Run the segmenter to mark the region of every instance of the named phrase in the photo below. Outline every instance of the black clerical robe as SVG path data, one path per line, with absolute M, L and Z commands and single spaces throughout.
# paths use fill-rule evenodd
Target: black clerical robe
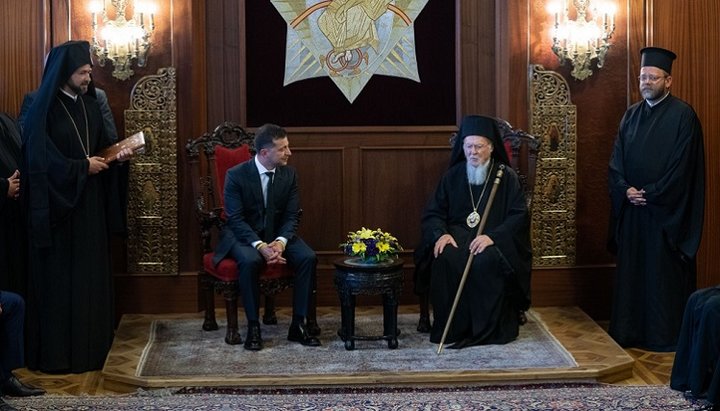
M 0 289 L 12 291 L 24 296 L 26 289 L 26 253 L 25 234 L 21 204 L 19 200 L 7 196 L 9 184 L 7 179 L 18 170 L 21 158 L 21 140 L 19 128 L 14 120 L 5 113 L 0 113 Z
M 117 166 L 94 175 L 88 175 L 89 164 L 86 155 L 92 156 L 111 143 L 104 130 L 102 116 L 96 100 L 84 94 L 75 101 L 59 91 L 47 111 L 47 165 L 49 220 L 49 243 L 33 241 L 41 237 L 31 221 L 30 230 L 31 235 L 29 284 L 27 310 L 28 319 L 26 360 L 29 368 L 52 372 L 80 372 L 101 369 L 112 342 L 114 323 L 112 278 L 110 265 L 107 211 L 109 191 L 120 189 L 110 185 L 110 177 Z M 38 203 L 30 191 L 28 200 L 31 205 Z M 34 176 L 28 176 L 29 186 L 32 186 Z
M 682 391 L 690 391 L 694 397 L 705 398 L 714 404 L 720 404 L 720 286 L 695 291 L 689 298 L 685 311 L 670 381 L 671 388 Z
M 617 251 L 617 268 L 609 334 L 622 346 L 635 346 L 657 351 L 672 351 L 675 347 L 686 300 L 695 287 L 695 259 L 702 233 L 704 206 L 704 160 L 703 137 L 700 123 L 693 109 L 680 99 L 670 95 L 652 108 L 644 101 L 630 107 L 621 122 L 609 166 L 609 185 L 612 207 L 611 244 Z M 645 190 L 646 206 L 630 205 L 625 193 L 629 187 Z
M 517 175 L 510 167 L 504 165 L 504 175 L 501 180 L 483 232 L 493 240 L 494 244 L 475 256 L 448 334 L 445 343 L 464 341 L 469 345 L 506 343 L 516 338 L 519 331 L 519 311 L 528 309 L 530 301 L 530 272 L 531 268 L 530 221 L 525 197 Z M 436 343 L 440 341 L 469 255 L 469 244 L 475 236 L 477 229 L 471 229 L 466 223 L 466 218 L 473 210 L 470 192 L 471 186 L 475 202 L 480 198 L 484 185 L 469 185 L 466 170 L 466 162 L 462 161 L 452 167 L 445 173 L 424 212 L 422 222 L 423 238 L 426 243 L 433 244 L 444 234 L 451 234 L 458 245 L 457 249 L 448 244 L 441 255 L 432 261 L 432 271 L 430 283 L 430 300 L 432 304 L 434 320 L 430 340 Z M 495 162 L 489 172 L 491 176 L 478 207 L 478 213 L 482 215 L 488 200 L 499 163 Z

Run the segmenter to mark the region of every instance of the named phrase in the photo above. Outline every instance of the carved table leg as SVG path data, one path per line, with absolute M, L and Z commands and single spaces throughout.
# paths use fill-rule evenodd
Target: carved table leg
M 354 335 L 355 329 L 355 306 L 356 300 L 355 296 L 349 293 L 343 293 L 341 296 L 341 337 L 345 344 L 346 350 L 353 350 L 355 347 Z
M 398 346 L 398 342 L 397 338 L 398 334 L 397 323 L 397 318 L 398 300 L 394 292 L 389 292 L 383 295 L 383 320 L 384 334 L 388 341 L 388 347 L 395 350 Z

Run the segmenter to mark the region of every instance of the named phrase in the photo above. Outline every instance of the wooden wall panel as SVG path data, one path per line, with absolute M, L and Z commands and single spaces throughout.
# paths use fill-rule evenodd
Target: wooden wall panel
M 495 116 L 497 112 L 495 107 L 496 91 L 495 85 L 498 78 L 495 71 L 496 45 L 496 29 L 505 22 L 496 22 L 495 15 L 495 2 L 487 0 L 482 1 L 474 0 L 459 0 L 457 11 L 458 31 L 457 64 L 458 70 L 457 93 L 459 97 L 457 115 L 457 124 L 461 120 L 462 116 L 468 114 L 481 114 Z
M 532 300 L 532 306 L 578 306 L 594 319 L 609 319 L 610 315 L 614 266 L 578 266 L 574 267 L 534 270 L 531 278 Z
M 235 121 L 246 126 L 246 112 L 245 107 L 246 95 L 245 82 L 246 70 L 240 69 L 245 62 L 245 1 L 241 0 L 224 0 L 206 2 L 206 40 L 204 44 L 206 53 L 207 69 L 207 75 L 206 79 L 209 98 L 206 110 L 208 117 L 206 127 L 210 129 L 224 121 Z
M 361 155 L 362 172 L 360 186 L 362 201 L 362 218 L 361 225 L 371 229 L 380 228 L 393 234 L 406 249 L 414 249 L 420 242 L 420 221 L 424 207 L 437 185 L 439 178 L 447 167 L 450 156 L 450 145 L 440 147 L 395 147 L 363 148 Z
M 513 1 L 497 0 L 495 21 L 496 45 L 495 67 L 496 77 L 496 115 L 507 120 L 516 128 L 528 130 L 529 109 L 528 90 L 529 84 L 527 79 L 528 67 L 530 63 L 530 32 L 529 28 L 530 16 L 530 8 L 525 1 Z
M 315 250 L 335 250 L 345 234 L 343 223 L 346 211 L 344 205 L 344 156 L 343 149 L 338 147 L 308 147 L 298 148 L 291 144 L 291 150 L 293 154 L 289 164 L 296 168 L 298 176 L 301 205 L 303 212 L 298 233 L 303 239 L 307 243 Z M 292 135 L 288 138 L 292 142 Z
M 667 48 L 675 52 L 678 57 L 673 65 L 671 90 L 673 94 L 686 101 L 693 106 L 702 123 L 705 140 L 706 175 L 706 207 L 703 237 L 698 258 L 698 287 L 703 287 L 720 284 L 720 271 L 715 260 L 720 253 L 720 213 L 717 206 L 720 201 L 720 141 L 716 138 L 720 133 L 720 124 L 718 106 L 718 96 L 720 96 L 720 80 L 715 69 L 720 65 L 720 56 L 717 52 L 720 48 L 720 28 L 717 23 L 717 19 L 720 14 L 720 4 L 716 1 L 647 1 L 651 4 L 652 14 L 649 18 L 654 29 L 650 45 Z
M 48 7 L 49 15 L 47 19 L 49 23 L 49 29 L 46 35 L 47 43 L 45 44 L 47 53 L 53 47 L 71 39 L 80 39 L 77 37 L 73 37 L 72 28 L 75 22 L 73 21 L 72 14 L 73 10 L 81 10 L 87 13 L 87 7 L 82 8 L 74 7 L 70 0 L 45 0 Z
M 141 313 L 185 313 L 199 311 L 198 295 L 197 291 L 198 285 L 197 272 L 179 276 L 124 276 L 115 278 L 115 301 L 116 321 L 120 319 L 123 314 Z
M 0 15 L 3 19 L 0 29 L 0 91 L 0 112 L 5 112 L 14 117 L 18 115 L 23 97 L 28 92 L 38 87 L 42 73 L 43 59 L 45 53 L 45 41 L 44 32 L 40 30 L 28 30 L 28 27 L 42 27 L 46 14 L 46 4 L 42 2 L 30 2 L 23 0 L 6 0 L 0 2 Z

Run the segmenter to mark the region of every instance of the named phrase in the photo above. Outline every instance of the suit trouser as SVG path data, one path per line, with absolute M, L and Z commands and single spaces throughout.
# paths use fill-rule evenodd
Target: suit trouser
M 3 381 L 10 377 L 10 372 L 15 369 L 24 367 L 24 327 L 25 305 L 24 301 L 20 295 L 6 291 L 0 291 L 0 304 L 2 307 L 2 314 L 0 314 L 0 381 Z
M 313 250 L 299 237 L 295 237 L 289 241 L 283 254 L 288 264 L 294 271 L 293 294 L 293 315 L 306 317 L 313 280 L 316 272 L 317 258 Z M 247 321 L 259 321 L 259 301 L 260 297 L 258 277 L 266 265 L 263 256 L 252 246 L 235 243 L 230 251 L 230 255 L 237 263 L 239 274 L 239 292 L 243 301 Z

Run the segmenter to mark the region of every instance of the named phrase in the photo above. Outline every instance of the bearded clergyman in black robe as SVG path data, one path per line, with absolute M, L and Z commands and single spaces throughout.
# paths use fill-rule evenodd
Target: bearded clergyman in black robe
M 105 131 L 99 105 L 94 97 L 90 75 L 92 68 L 89 43 L 85 41 L 70 41 L 52 49 L 47 60 L 42 82 L 26 118 L 23 133 L 23 163 L 21 173 L 21 196 L 28 211 L 28 231 L 30 252 L 27 309 L 27 341 L 26 360 L 28 368 L 49 372 L 82 372 L 101 369 L 112 342 L 114 325 L 113 293 L 109 249 L 109 223 L 121 209 L 108 200 L 121 188 L 111 183 L 111 178 L 127 165 L 108 164 L 97 154 L 111 143 Z M 131 153 L 127 148 L 118 155 L 121 161 L 130 157 Z
M 704 399 L 713 404 L 715 410 L 720 409 L 720 285 L 699 290 L 691 295 L 686 306 L 672 371 L 670 382 L 671 389 L 689 392 L 691 397 Z
M 9 290 L 24 296 L 26 288 L 26 246 L 21 204 L 18 198 L 19 194 L 20 176 L 19 167 L 21 156 L 21 138 L 19 128 L 14 119 L 5 113 L 0 113 L 0 289 Z
M 702 235 L 704 207 L 704 159 L 703 136 L 700 122 L 691 106 L 670 94 L 672 61 L 677 57 L 670 51 L 649 46 L 641 51 L 640 91 L 644 99 L 629 108 L 622 119 L 609 165 L 609 187 L 612 206 L 611 247 L 617 251 L 617 268 L 609 333 L 622 347 L 637 347 L 653 351 L 675 351 L 686 300 L 696 287 L 696 255 Z
M 517 174 L 509 165 L 508 157 L 494 119 L 481 116 L 465 116 L 454 142 L 450 167 L 443 176 L 427 205 L 422 218 L 423 241 L 432 245 L 433 259 L 431 264 L 430 295 L 434 319 L 429 340 L 436 343 L 441 340 L 462 275 L 470 254 L 475 255 L 445 342 L 453 344 L 447 348 L 459 348 L 482 344 L 500 344 L 510 342 L 518 336 L 520 323 L 519 313 L 528 309 L 530 302 L 530 277 L 531 267 L 530 220 L 525 197 Z M 503 171 L 492 205 L 488 206 L 488 200 L 499 169 Z M 480 237 L 477 233 L 485 208 L 490 207 L 486 224 Z

